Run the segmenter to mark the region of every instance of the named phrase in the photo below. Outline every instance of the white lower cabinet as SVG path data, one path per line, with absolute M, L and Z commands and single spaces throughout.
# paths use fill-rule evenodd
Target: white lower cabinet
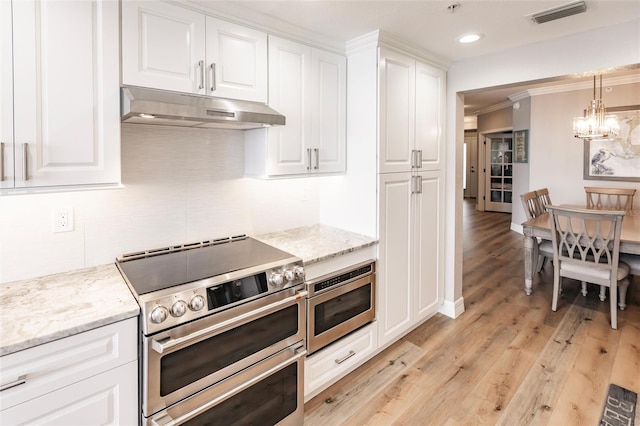
M 132 361 L 124 365 L 81 381 L 0 412 L 0 423 L 4 425 L 24 424 L 51 425 L 138 425 L 137 373 L 138 369 L 137 361 Z
M 305 402 L 312 398 L 324 389 L 350 372 L 370 358 L 375 352 L 377 348 L 377 321 L 367 325 L 346 336 L 342 339 L 308 357 L 305 362 Z
M 138 421 L 138 401 L 137 318 L 126 320 L 0 357 L 0 386 L 5 389 L 0 392 L 0 425 L 24 424 L 80 424 L 84 425 L 101 424 L 136 425 Z

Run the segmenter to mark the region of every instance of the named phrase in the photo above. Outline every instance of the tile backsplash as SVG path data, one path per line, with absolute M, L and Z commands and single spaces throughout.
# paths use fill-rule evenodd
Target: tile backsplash
M 122 189 L 23 195 L 0 197 L 0 283 L 29 278 L 112 262 L 117 255 L 138 250 L 244 233 L 254 235 L 318 223 L 318 178 L 263 180 L 244 178 L 244 139 L 242 131 L 175 128 L 124 124 L 122 128 Z M 74 232 L 51 233 L 51 211 L 58 207 L 74 208 Z

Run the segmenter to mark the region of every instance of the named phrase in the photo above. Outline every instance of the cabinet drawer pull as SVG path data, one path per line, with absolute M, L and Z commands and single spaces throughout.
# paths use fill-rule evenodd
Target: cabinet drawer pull
M 338 359 L 335 359 L 335 363 L 340 364 L 341 364 L 347 360 L 357 354 L 356 353 L 356 352 L 352 350 L 350 350 L 348 354 L 342 358 Z
M 2 391 L 21 385 L 26 383 L 26 374 L 18 377 L 16 381 L 5 384 L 1 386 L 0 387 L 0 391 Z
M 307 166 L 307 170 L 310 170 L 311 168 L 312 159 L 311 156 L 311 149 L 309 148 L 307 148 L 307 153 L 308 159 Z
M 4 143 L 0 142 L 0 182 L 4 181 Z
M 319 169 L 319 149 L 317 148 L 314 149 L 315 155 L 315 169 Z

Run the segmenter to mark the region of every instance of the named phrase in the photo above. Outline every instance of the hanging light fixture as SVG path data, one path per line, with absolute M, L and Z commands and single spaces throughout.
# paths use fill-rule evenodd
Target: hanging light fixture
M 615 115 L 606 115 L 606 109 L 602 100 L 602 77 L 600 74 L 600 97 L 596 99 L 596 77 L 594 74 L 594 81 L 593 85 L 594 89 L 593 95 L 593 99 L 585 110 L 584 117 L 574 117 L 573 122 L 574 137 L 578 138 L 587 139 L 606 139 L 614 137 L 618 134 L 619 126 Z

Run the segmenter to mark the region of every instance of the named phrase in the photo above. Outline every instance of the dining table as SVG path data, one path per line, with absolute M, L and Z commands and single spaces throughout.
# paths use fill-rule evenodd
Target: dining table
M 538 240 L 552 240 L 550 225 L 550 212 L 545 212 L 523 223 L 524 245 L 524 274 L 525 278 L 524 287 L 525 293 L 529 296 L 532 292 L 532 283 L 535 265 L 534 261 L 537 256 Z M 640 254 L 640 210 L 629 210 L 623 218 L 621 229 L 620 253 L 635 254 Z M 564 205 L 561 207 L 570 207 L 586 209 L 586 206 L 571 205 L 571 206 Z

